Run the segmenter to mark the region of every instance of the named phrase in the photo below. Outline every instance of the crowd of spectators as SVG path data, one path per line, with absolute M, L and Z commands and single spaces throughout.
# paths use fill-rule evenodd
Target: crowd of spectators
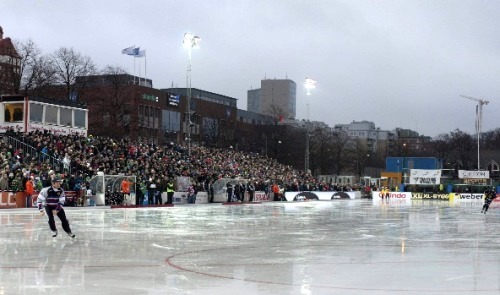
M 163 147 L 152 143 L 132 141 L 124 139 L 118 140 L 107 137 L 72 135 L 59 135 L 46 131 L 35 131 L 28 133 L 8 132 L 6 138 L 0 142 L 0 159 L 1 167 L 0 190 L 24 190 L 26 181 L 32 179 L 36 190 L 49 184 L 51 175 L 60 174 L 65 178 L 64 185 L 65 190 L 79 190 L 81 186 L 88 185 L 89 180 L 100 171 L 110 175 L 136 176 L 136 184 L 139 189 L 144 189 L 154 183 L 160 186 L 168 179 L 183 176 L 189 177 L 198 191 L 205 190 L 207 183 L 222 178 L 240 178 L 250 180 L 255 186 L 256 190 L 268 191 L 272 185 L 278 184 L 286 191 L 298 191 L 309 190 L 313 191 L 348 190 L 348 188 L 340 187 L 317 180 L 309 174 L 294 169 L 290 166 L 279 163 L 274 159 L 255 153 L 245 153 L 232 149 L 209 148 L 201 146 L 192 146 L 189 153 L 185 146 L 171 143 Z M 27 154 L 24 149 L 15 147 L 7 142 L 8 137 L 13 138 L 37 151 L 38 156 Z M 60 165 L 54 165 L 49 159 L 56 159 Z

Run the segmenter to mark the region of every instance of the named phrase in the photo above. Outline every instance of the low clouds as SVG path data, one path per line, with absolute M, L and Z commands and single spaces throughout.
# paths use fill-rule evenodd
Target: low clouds
M 120 54 L 121 49 L 135 45 L 147 50 L 147 77 L 152 79 L 155 87 L 185 86 L 187 54 L 181 45 L 184 32 L 193 32 L 202 38 L 201 48 L 193 53 L 192 86 L 239 99 L 239 108 L 246 109 L 246 90 L 259 87 L 262 78 L 290 78 L 297 83 L 297 117 L 305 118 L 306 95 L 302 84 L 306 76 L 313 78 L 319 83 L 310 98 L 311 116 L 330 125 L 363 120 L 373 121 L 380 129 L 409 128 L 431 137 L 457 129 L 474 134 L 475 103 L 458 95 L 462 94 L 491 100 L 484 110 L 483 130 L 497 129 L 495 114 L 500 111 L 499 94 L 500 47 L 498 35 L 500 3 L 493 1 L 301 1 L 297 0 L 265 1 L 147 1 L 140 3 L 133 1 L 96 1 L 74 2 L 56 0 L 47 5 L 42 1 L 6 1 L 0 25 L 4 28 L 5 36 L 21 40 L 32 38 L 46 54 L 62 47 L 71 47 L 92 58 L 101 69 L 108 64 L 121 66 L 133 74 L 134 68 L 133 60 Z

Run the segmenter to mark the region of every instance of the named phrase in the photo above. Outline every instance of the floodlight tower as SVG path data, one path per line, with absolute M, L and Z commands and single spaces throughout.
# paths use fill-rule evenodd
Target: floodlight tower
M 478 102 L 476 106 L 476 119 L 475 124 L 477 136 L 477 154 L 478 172 L 480 169 L 480 138 L 482 130 L 482 111 L 483 105 L 487 105 L 489 102 L 488 100 L 478 99 L 473 97 L 462 95 L 459 96 Z
M 304 85 L 307 90 L 306 95 L 308 96 L 312 95 L 311 94 L 310 90 L 316 88 L 316 81 L 312 79 L 306 77 L 306 79 Z M 306 119 L 309 120 L 310 112 L 309 100 L 307 100 L 306 111 Z
M 309 124 L 310 116 L 310 110 L 309 99 L 307 99 L 306 106 L 306 121 L 307 119 L 306 126 L 306 136 L 305 157 L 305 171 L 307 174 L 309 170 L 310 142 L 310 128 Z M 307 90 L 306 95 L 310 97 L 311 93 L 310 90 L 315 88 L 316 86 L 316 81 L 312 79 L 306 77 L 306 79 L 304 85 Z
M 186 140 L 188 143 L 188 155 L 191 156 L 191 128 L 193 124 L 191 120 L 191 112 L 192 114 L 191 105 L 191 64 L 192 48 L 199 48 L 199 44 L 201 40 L 199 37 L 194 35 L 190 33 L 185 33 L 184 35 L 183 46 L 187 49 L 188 53 L 188 60 L 186 82 L 186 92 L 187 104 L 186 108 L 187 120 L 187 135 Z

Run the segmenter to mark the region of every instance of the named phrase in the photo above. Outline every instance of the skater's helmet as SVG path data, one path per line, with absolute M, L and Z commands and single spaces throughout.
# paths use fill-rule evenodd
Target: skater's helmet
M 59 176 L 54 176 L 54 178 L 52 180 L 53 184 L 55 182 L 62 182 L 62 178 Z

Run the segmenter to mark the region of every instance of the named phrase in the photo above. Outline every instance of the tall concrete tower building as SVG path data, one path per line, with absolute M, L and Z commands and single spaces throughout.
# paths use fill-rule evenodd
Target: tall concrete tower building
M 247 101 L 247 110 L 249 111 L 267 115 L 280 115 L 286 118 L 296 118 L 296 83 L 289 79 L 265 79 L 261 81 L 261 88 L 258 89 L 248 90 Z

